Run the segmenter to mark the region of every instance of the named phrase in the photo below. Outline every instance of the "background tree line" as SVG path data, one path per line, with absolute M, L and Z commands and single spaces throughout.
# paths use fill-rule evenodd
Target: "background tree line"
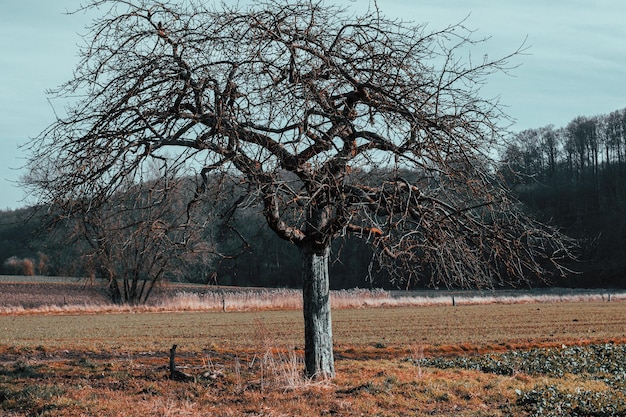
M 508 182 L 521 201 L 541 219 L 557 225 L 569 235 L 582 240 L 584 251 L 581 262 L 575 267 L 583 273 L 571 277 L 569 284 L 575 286 L 615 286 L 623 288 L 626 282 L 626 108 L 609 114 L 590 117 L 577 117 L 565 126 L 557 128 L 552 125 L 523 131 L 515 135 L 505 151 L 505 161 L 508 165 L 502 170 Z
M 150 286 L 160 279 L 222 285 L 300 288 L 301 260 L 297 248 L 275 236 L 264 224 L 265 219 L 259 208 L 237 200 L 243 193 L 233 178 L 227 194 L 222 187 L 219 195 L 208 193 L 201 198 L 211 201 L 213 215 L 204 209 L 193 221 L 203 223 L 196 234 L 183 237 L 182 222 L 191 220 L 184 216 L 187 202 L 194 191 L 191 180 L 178 179 L 176 185 L 155 184 L 160 180 L 154 179 L 149 185 L 128 184 L 105 209 L 89 219 L 57 221 L 51 229 L 48 217 L 33 208 L 0 211 L 0 274 L 75 276 L 95 277 L 115 284 L 110 288 L 113 299 L 129 301 L 149 295 Z M 567 126 L 557 128 L 552 125 L 523 131 L 513 135 L 505 150 L 501 173 L 520 200 L 541 220 L 558 225 L 565 233 L 583 241 L 584 256 L 572 268 L 581 272 L 552 284 L 579 287 L 626 287 L 626 108 L 602 116 L 574 118 Z M 372 262 L 372 249 L 361 238 L 348 238 L 333 244 L 333 261 L 330 266 L 334 279 L 333 288 L 375 287 L 396 288 L 387 271 L 377 269 Z M 428 268 L 424 268 L 421 280 L 410 283 L 410 288 L 422 288 L 430 285 Z M 377 172 L 370 172 L 374 183 Z M 544 285 L 538 281 L 531 285 Z
M 156 184 L 129 184 L 115 195 L 106 207 L 79 218 L 65 219 L 32 207 L 0 212 L 0 275 L 21 275 L 75 276 L 100 279 L 109 282 L 112 300 L 127 302 L 139 302 L 149 295 L 151 286 L 160 279 L 214 285 L 299 288 L 302 284 L 299 270 L 302 260 L 298 250 L 288 242 L 277 238 L 264 224 L 265 220 L 257 205 L 250 206 L 237 200 L 244 190 L 233 181 L 227 193 L 222 187 L 201 197 L 212 206 L 187 218 L 187 203 L 194 191 L 191 180 L 181 179 L 166 192 Z M 390 286 L 388 273 L 371 270 L 373 250 L 360 238 L 348 238 L 333 245 L 334 256 L 330 268 L 337 278 L 333 283 L 335 289 Z M 188 222 L 196 222 L 195 227 L 182 227 Z M 211 181 L 224 181 L 214 177 Z

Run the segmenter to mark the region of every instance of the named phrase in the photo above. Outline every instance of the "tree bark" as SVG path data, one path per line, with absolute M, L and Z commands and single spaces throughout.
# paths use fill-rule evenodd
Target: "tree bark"
M 332 326 L 330 302 L 329 281 L 329 270 L 330 246 L 317 249 L 305 247 L 300 248 L 304 259 L 303 305 L 305 336 L 305 374 L 312 378 L 331 378 L 335 375 L 333 351 Z

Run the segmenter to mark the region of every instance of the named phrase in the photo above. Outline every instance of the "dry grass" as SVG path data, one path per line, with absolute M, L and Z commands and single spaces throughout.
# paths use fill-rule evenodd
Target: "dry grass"
M 247 295 L 233 294 L 225 313 L 220 296 L 198 296 L 185 289 L 178 297 L 196 299 L 204 306 L 153 305 L 149 308 L 113 308 L 107 304 L 64 308 L 11 310 L 0 316 L 0 415 L 7 416 L 221 416 L 425 416 L 430 415 L 472 417 L 534 415 L 519 402 L 520 394 L 547 387 L 564 396 L 584 391 L 601 393 L 608 389 L 602 379 L 568 374 L 561 377 L 515 373 L 509 376 L 457 368 L 441 369 L 421 365 L 423 359 L 530 349 L 605 342 L 626 343 L 626 302 L 614 294 L 610 302 L 589 294 L 582 303 L 572 298 L 516 300 L 500 299 L 488 304 L 465 295 L 456 295 L 454 308 L 449 297 L 424 297 L 408 307 L 402 296 L 381 292 L 335 292 L 333 318 L 337 376 L 333 381 L 312 381 L 302 378 L 302 317 L 296 303 L 284 310 L 253 303 L 271 294 L 250 291 Z M 175 343 L 179 345 L 177 364 L 182 371 L 198 377 L 195 382 L 185 383 L 168 380 L 168 349 Z M 300 298 L 300 293 L 281 291 L 274 299 Z M 209 307 L 206 298 L 212 297 L 216 305 Z
M 114 305 L 107 299 L 105 290 L 97 283 L 68 278 L 16 277 L 0 276 L 0 314 L 50 314 L 198 311 L 251 311 L 274 310 L 302 310 L 302 295 L 300 290 L 286 289 L 242 289 L 180 284 L 165 284 L 159 287 L 147 306 Z M 331 301 L 333 309 L 400 307 L 447 306 L 454 304 L 458 306 L 496 304 L 527 304 L 544 303 L 626 301 L 626 292 L 610 290 L 573 290 L 559 288 L 535 291 L 423 291 L 407 292 L 359 289 L 331 291 Z
M 369 362 L 343 362 L 338 365 L 340 376 L 331 384 L 311 384 L 292 389 L 261 384 L 261 368 L 257 363 L 244 371 L 245 382 L 236 390 L 236 377 L 228 358 L 222 358 L 224 373 L 214 379 L 201 379 L 196 382 L 184 383 L 168 380 L 162 366 L 156 360 L 136 359 L 132 367 L 120 360 L 114 362 L 65 360 L 53 363 L 32 361 L 26 364 L 12 364 L 5 367 L 0 380 L 0 395 L 6 398 L 0 405 L 15 416 L 39 415 L 52 416 L 261 416 L 348 416 L 377 415 L 396 416 L 438 414 L 463 410 L 452 415 L 469 416 L 498 402 L 510 401 L 514 395 L 514 389 L 524 385 L 501 378 L 489 378 L 465 371 L 443 371 L 429 370 L 419 381 L 410 377 L 410 364 L 401 361 Z M 188 361 L 187 370 L 203 371 Z M 504 385 L 502 391 L 485 387 Z M 47 375 L 47 379 L 36 378 L 35 374 Z
M 449 369 L 423 368 L 418 371 L 412 361 L 402 357 L 382 360 L 341 360 L 337 362 L 338 377 L 331 382 L 311 383 L 300 379 L 296 386 L 285 385 L 285 379 L 274 377 L 285 373 L 281 364 L 259 360 L 263 352 L 231 353 L 210 352 L 210 360 L 194 355 L 180 357 L 179 364 L 186 372 L 200 376 L 195 382 L 178 382 L 167 379 L 166 355 L 97 356 L 88 354 L 58 356 L 44 352 L 10 351 L 3 354 L 4 361 L 0 366 L 0 411 L 9 416 L 187 416 L 191 417 L 212 416 L 447 416 L 473 417 L 530 416 L 519 400 L 519 392 L 531 392 L 539 386 L 554 387 L 560 392 L 603 392 L 608 389 L 604 382 L 580 375 L 569 375 L 559 378 L 519 373 L 508 376 L 456 368 Z
M 81 315 L 32 315 L 0 317 L 0 328 L 4 330 L 0 342 L 0 416 L 190 416 L 425 416 L 430 415 L 472 417 L 531 415 L 518 403 L 519 393 L 531 392 L 538 387 L 557 387 L 563 393 L 583 389 L 598 393 L 606 389 L 599 380 L 570 374 L 558 379 L 520 373 L 509 376 L 459 369 L 438 369 L 419 365 L 421 359 L 435 355 L 479 354 L 488 351 L 526 349 L 531 346 L 559 346 L 567 338 L 578 333 L 577 339 L 567 342 L 585 344 L 592 340 L 579 338 L 595 326 L 594 322 L 614 318 L 603 331 L 614 336 L 615 341 L 624 343 L 624 303 L 542 305 L 545 314 L 529 317 L 527 335 L 535 332 L 531 340 L 521 340 L 517 337 L 519 314 L 527 314 L 526 305 L 340 310 L 336 312 L 337 379 L 320 383 L 302 378 L 301 330 L 296 312 L 271 311 L 240 313 L 164 313 Z M 173 341 L 179 343 L 178 369 L 198 377 L 194 383 L 169 381 L 167 351 Z M 557 329 L 573 317 L 588 317 L 589 321 L 551 338 L 541 333 L 547 328 Z M 482 310 L 483 323 L 477 325 L 475 320 Z M 479 327 L 485 332 L 472 335 Z M 404 316 L 405 321 L 390 321 Z M 459 334 L 462 325 L 469 327 Z

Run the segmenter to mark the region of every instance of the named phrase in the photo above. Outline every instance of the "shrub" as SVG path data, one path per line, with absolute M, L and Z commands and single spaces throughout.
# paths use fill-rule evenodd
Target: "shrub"
M 35 273 L 35 266 L 33 260 L 26 258 L 20 258 L 13 256 L 4 261 L 4 267 L 8 274 L 15 275 L 22 275 L 33 276 Z

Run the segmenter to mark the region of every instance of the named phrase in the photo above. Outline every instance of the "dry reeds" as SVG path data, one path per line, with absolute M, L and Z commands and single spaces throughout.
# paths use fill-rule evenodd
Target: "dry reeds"
M 566 302 L 589 302 L 626 301 L 626 292 L 553 290 L 548 293 L 540 292 L 508 292 L 504 295 L 493 293 L 486 295 L 459 294 L 449 295 L 444 292 L 417 292 L 412 295 L 409 291 L 398 294 L 392 291 L 356 289 L 331 291 L 331 307 L 337 309 L 425 306 L 456 305 L 511 304 Z M 171 298 L 166 299 L 154 307 L 165 310 L 216 311 L 220 310 L 229 311 L 292 310 L 302 308 L 302 295 L 300 290 L 286 289 L 268 289 L 256 291 L 245 291 L 211 292 L 200 294 L 192 292 L 178 292 Z
M 148 305 L 121 305 L 107 302 L 101 297 L 94 297 L 92 302 L 84 297 L 74 301 L 74 293 L 62 297 L 63 303 L 46 303 L 46 299 L 39 303 L 31 301 L 21 303 L 14 299 L 12 303 L 0 307 L 0 314 L 40 314 L 93 313 L 154 312 L 179 311 L 226 311 L 298 310 L 302 308 L 302 294 L 300 290 L 290 289 L 206 289 L 199 292 L 198 287 L 190 287 L 190 290 L 164 291 L 164 295 L 154 299 Z M 580 291 L 564 289 L 551 289 L 540 291 L 464 292 L 444 292 L 437 291 L 397 292 L 378 289 L 352 289 L 331 291 L 331 304 L 333 309 L 340 309 L 423 306 L 503 304 L 547 303 L 562 302 L 617 302 L 626 300 L 626 292 L 599 290 Z M 63 285 L 59 284 L 58 290 L 63 292 Z M 54 287 L 48 283 L 48 288 Z

